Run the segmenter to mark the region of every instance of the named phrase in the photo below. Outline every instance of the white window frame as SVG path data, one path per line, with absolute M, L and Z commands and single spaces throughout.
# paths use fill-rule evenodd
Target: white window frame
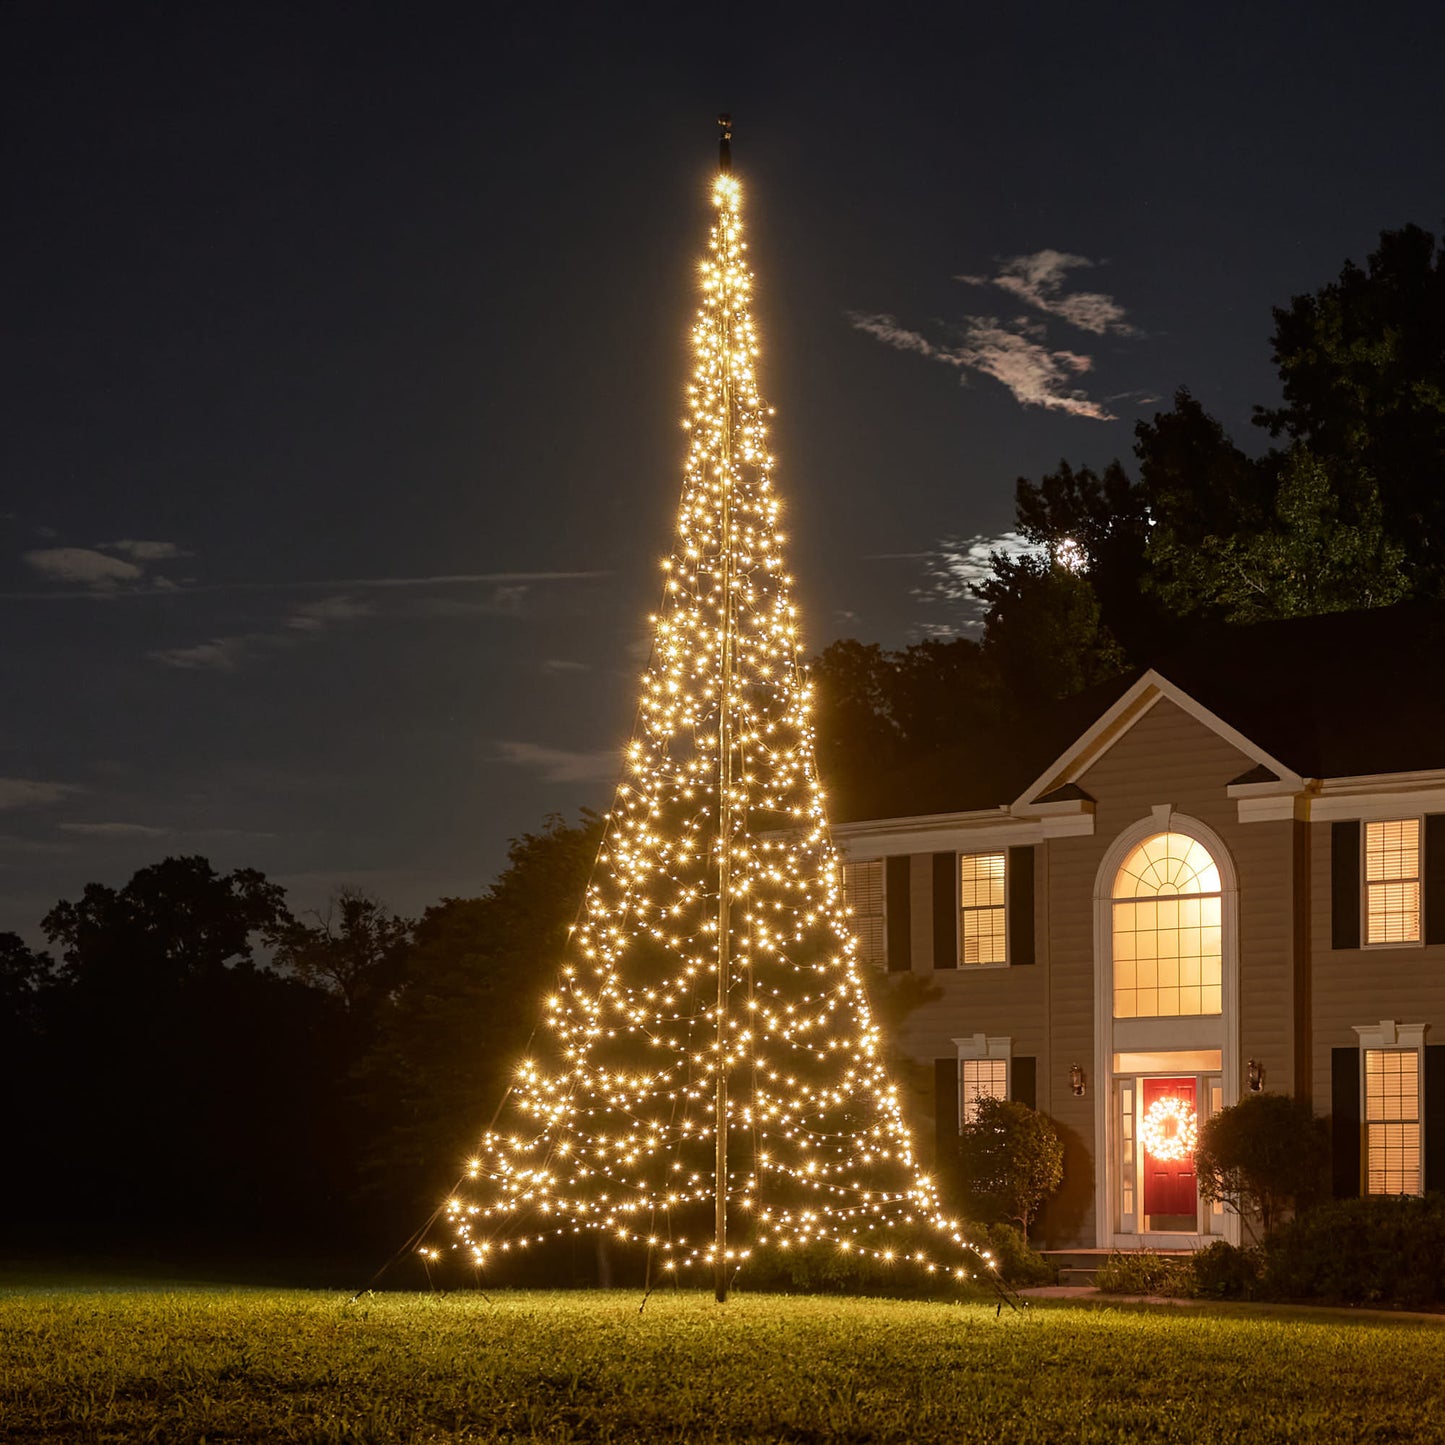
M 864 956 L 861 938 L 855 930 L 854 937 L 858 939 L 859 947 L 856 955 L 861 966 L 883 974 L 889 970 L 887 914 L 887 865 L 885 857 L 870 858 L 840 858 L 840 870 L 843 898 L 851 928 L 851 920 L 858 915 L 850 899 L 847 881 L 849 869 L 869 865 L 876 865 L 879 873 L 879 907 L 877 915 L 880 933 L 878 958 L 872 959 Z
M 957 922 L 957 969 L 971 971 L 983 969 L 1004 969 L 1011 965 L 1009 950 L 1009 850 L 1006 846 L 982 849 L 976 848 L 956 852 L 954 867 L 955 907 Z M 962 863 L 965 858 L 1002 856 L 1003 862 L 1003 901 L 1001 905 L 964 905 L 962 901 Z M 970 963 L 965 960 L 964 916 L 970 912 L 993 912 L 997 908 L 1003 913 L 1003 959 Z
M 1417 1126 L 1419 1130 L 1419 1187 L 1411 1198 L 1424 1193 L 1427 1163 L 1426 1155 L 1427 1141 L 1425 1105 L 1425 1036 L 1430 1024 L 1398 1024 L 1392 1020 L 1383 1020 L 1371 1025 L 1353 1027 L 1359 1041 L 1359 1115 L 1361 1134 L 1361 1147 L 1359 1187 L 1361 1195 L 1369 1195 L 1369 1121 L 1367 1105 L 1366 1052 L 1371 1050 L 1404 1052 L 1413 1051 L 1417 1053 Z
M 966 1121 L 967 1101 L 964 1095 L 963 1062 L 994 1061 L 1002 1060 L 1005 1066 L 1005 1099 L 1013 1099 L 1012 1058 L 1012 1036 L 987 1036 L 981 1032 L 973 1035 L 953 1040 L 957 1054 L 956 1083 L 958 1099 L 958 1125 L 961 1130 Z
M 1396 814 L 1388 817 L 1360 819 L 1360 850 L 1358 874 L 1360 899 L 1360 947 L 1371 950 L 1390 950 L 1423 947 L 1425 931 L 1424 905 L 1425 883 L 1423 870 L 1425 821 L 1422 815 Z M 1368 833 L 1370 825 L 1406 822 L 1415 822 L 1417 827 L 1415 880 L 1418 891 L 1417 922 L 1417 937 L 1413 939 L 1372 942 L 1368 939 L 1369 930 Z

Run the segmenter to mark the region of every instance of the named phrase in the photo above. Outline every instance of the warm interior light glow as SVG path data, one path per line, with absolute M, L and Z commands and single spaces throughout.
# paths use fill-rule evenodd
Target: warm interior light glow
M 1199 841 L 1178 832 L 1165 832 L 1146 839 L 1129 853 L 1116 878 L 1112 911 L 1114 1016 L 1118 1018 L 1217 1014 L 1222 1011 L 1222 902 L 1218 869 L 1209 853 Z
M 1370 944 L 1419 942 L 1420 938 L 1420 820 L 1413 819 L 1367 822 L 1364 828 L 1366 915 L 1365 941 Z

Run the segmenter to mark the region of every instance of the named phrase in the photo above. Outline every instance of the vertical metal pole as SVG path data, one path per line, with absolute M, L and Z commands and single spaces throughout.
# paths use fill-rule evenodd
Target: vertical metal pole
M 719 730 L 719 876 L 716 1029 L 715 1190 L 715 1297 L 719 1304 L 727 1300 L 726 1220 L 728 1131 L 727 1069 L 726 1065 L 730 955 L 730 887 L 732 816 L 732 731 L 734 614 L 731 530 L 731 441 L 732 411 L 731 386 L 731 289 L 725 287 L 722 299 L 723 417 L 721 448 L 721 584 L 723 600 Z

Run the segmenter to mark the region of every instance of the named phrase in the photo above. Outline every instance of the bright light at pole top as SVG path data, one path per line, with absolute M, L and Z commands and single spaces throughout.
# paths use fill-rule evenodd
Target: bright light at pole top
M 714 186 L 715 219 L 703 264 L 684 426 L 690 434 L 682 498 L 633 739 L 557 987 L 544 1002 L 552 1046 L 520 1065 L 501 1126 L 487 1132 L 445 1212 L 463 1255 L 478 1264 L 548 1239 L 594 1231 L 648 1250 L 664 1272 L 713 1265 L 717 1070 L 727 1071 L 729 1258 L 816 1244 L 963 1276 L 972 1262 L 959 1223 L 944 1216 L 932 1181 L 918 1170 L 860 973 L 814 760 L 810 685 L 799 670 L 800 632 L 782 554 L 766 421 L 755 372 L 758 353 L 737 179 L 724 172 Z M 728 879 L 726 1005 L 718 1022 L 720 879 Z

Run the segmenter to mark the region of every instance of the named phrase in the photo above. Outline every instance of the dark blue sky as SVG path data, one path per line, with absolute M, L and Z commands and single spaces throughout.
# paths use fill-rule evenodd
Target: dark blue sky
M 825 8 L 12 3 L 0 9 L 5 305 L 0 629 L 9 703 L 0 719 L 0 926 L 29 932 L 53 901 L 177 851 L 263 868 L 308 909 L 344 882 L 371 888 L 403 912 L 482 887 L 502 864 L 508 837 L 585 803 L 599 804 L 632 717 L 635 672 L 682 472 L 681 396 L 718 109 L 733 111 L 759 285 L 762 367 L 810 647 L 850 634 L 895 645 L 964 620 L 959 607 L 917 595 L 947 538 L 995 537 L 1010 527 L 1015 476 L 1128 452 L 1133 423 L 1184 383 L 1249 447 L 1251 404 L 1274 400 L 1269 309 L 1365 257 L 1381 229 L 1445 216 L 1438 68 L 1445 28 L 1435 5 L 958 6 L 943 20 Z

